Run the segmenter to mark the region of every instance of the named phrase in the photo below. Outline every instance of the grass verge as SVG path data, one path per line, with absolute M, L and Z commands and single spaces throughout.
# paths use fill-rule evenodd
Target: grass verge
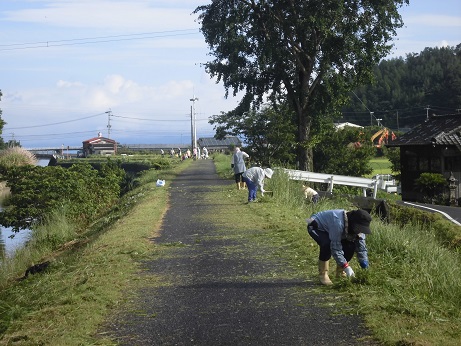
M 122 292 L 134 291 L 140 287 L 155 284 L 155 278 L 139 274 L 139 263 L 144 259 L 166 255 L 165 247 L 159 249 L 147 240 L 156 232 L 167 203 L 167 189 L 155 188 L 155 177 L 145 181 L 129 198 L 137 199 L 136 207 L 107 228 L 105 221 L 85 240 L 56 257 L 47 272 L 9 286 L 0 293 L 0 318 L 3 330 L 0 345 L 114 345 L 110 338 L 95 333 L 109 313 L 126 304 L 131 297 L 122 296 Z M 318 291 L 325 292 L 326 304 L 340 304 L 326 300 L 332 293 L 347 298 L 348 305 L 337 306 L 343 313 L 362 314 L 378 340 L 387 345 L 458 345 L 461 338 L 461 266 L 459 247 L 446 246 L 448 240 L 441 241 L 433 226 L 421 225 L 414 219 L 399 225 L 381 223 L 375 216 L 372 224 L 373 234 L 367 238 L 371 265 L 369 271 L 360 270 L 354 259 L 351 264 L 358 274 L 354 280 L 334 279 L 333 287 L 318 286 Z M 280 174 L 274 174 L 273 179 L 267 181 L 266 189 L 274 191 L 274 196 L 259 197 L 259 202 L 245 206 L 246 192 L 236 190 L 234 184 L 215 192 L 209 197 L 218 200 L 225 198 L 231 203 L 216 203 L 216 212 L 209 214 L 210 220 L 226 229 L 240 224 L 242 228 L 224 236 L 246 237 L 252 242 L 267 246 L 274 250 L 272 254 L 286 263 L 285 276 L 316 278 L 318 247 L 306 234 L 304 219 L 320 210 L 352 207 L 347 200 L 323 200 L 317 205 L 306 203 L 300 193 L 300 182 L 291 182 Z M 231 178 L 229 157 L 216 156 L 217 171 Z M 168 182 L 174 175 L 162 175 Z
M 143 278 L 138 275 L 140 260 L 152 255 L 153 245 L 149 240 L 155 233 L 167 207 L 168 197 L 168 188 L 158 188 L 155 184 L 157 177 L 170 182 L 177 173 L 190 163 L 185 162 L 170 171 L 149 171 L 143 175 L 141 186 L 122 198 L 119 208 L 97 223 L 84 234 L 59 251 L 48 255 L 52 262 L 44 274 L 30 275 L 27 279 L 7 284 L 0 292 L 0 345 L 75 345 L 114 344 L 109 340 L 100 340 L 95 338 L 97 328 L 104 320 L 110 310 L 115 308 L 129 297 L 122 296 L 122 292 L 128 292 L 143 284 Z
M 400 214 L 398 224 L 387 224 L 375 217 L 372 223 L 373 234 L 367 237 L 370 261 L 370 270 L 361 270 L 355 259 L 351 263 L 356 272 L 356 278 L 352 280 L 334 279 L 333 287 L 319 287 L 319 290 L 343 295 L 351 303 L 343 306 L 344 312 L 363 315 L 378 340 L 386 345 L 458 345 L 461 337 L 461 263 L 459 241 L 461 234 L 461 228 L 443 219 L 429 216 L 426 223 L 422 224 L 423 218 L 415 216 L 410 208 L 410 218 L 404 223 Z M 260 234 L 257 241 L 270 243 L 278 250 L 278 256 L 286 260 L 288 265 L 300 275 L 315 277 L 318 252 L 318 247 L 306 233 L 305 219 L 317 211 L 336 208 L 351 209 L 352 205 L 346 200 L 322 200 L 318 205 L 306 204 L 300 193 L 300 182 L 289 181 L 280 174 L 274 174 L 273 178 L 267 181 L 267 189 L 274 191 L 274 197 L 260 197 L 260 202 L 248 206 L 253 218 L 251 222 L 264 230 L 264 234 Z M 227 217 L 235 217 L 228 222 L 238 223 L 241 217 L 239 213 L 229 211 Z M 215 158 L 223 168 L 217 170 L 225 172 L 228 165 L 227 158 Z

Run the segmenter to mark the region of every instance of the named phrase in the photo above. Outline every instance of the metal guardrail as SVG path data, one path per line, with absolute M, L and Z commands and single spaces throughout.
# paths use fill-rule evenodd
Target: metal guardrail
M 376 198 L 378 187 L 378 181 L 371 179 L 359 177 L 355 177 L 317 173 L 306 171 L 295 170 L 287 169 L 282 169 L 289 177 L 289 179 L 294 180 L 306 181 L 311 182 L 324 183 L 328 184 L 328 192 L 332 193 L 333 191 L 334 185 L 341 185 L 357 187 L 361 187 L 363 192 L 363 196 L 367 197 L 366 190 L 370 188 L 373 192 L 373 198 Z

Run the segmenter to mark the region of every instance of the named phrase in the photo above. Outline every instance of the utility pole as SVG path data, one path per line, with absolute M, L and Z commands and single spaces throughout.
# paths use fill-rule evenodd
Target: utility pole
M 429 112 L 428 114 L 430 107 L 429 109 L 429 104 L 426 108 L 426 121 L 430 120 L 429 119 Z
M 370 112 L 370 126 L 373 126 L 373 116 L 374 112 Z
M 196 101 L 200 100 L 196 97 L 194 95 L 192 99 L 189 100 L 192 102 L 191 111 L 191 118 L 192 144 L 192 150 L 197 147 L 196 128 L 196 120 L 195 105 L 195 101 Z
M 110 138 L 111 128 L 110 119 L 111 121 L 110 117 L 112 116 L 111 111 L 111 110 L 107 111 L 104 113 L 108 114 L 108 122 L 107 126 L 108 130 L 108 138 Z

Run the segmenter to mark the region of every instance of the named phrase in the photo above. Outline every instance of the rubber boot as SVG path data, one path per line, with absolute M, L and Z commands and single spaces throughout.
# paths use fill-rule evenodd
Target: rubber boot
M 344 271 L 342 267 L 337 265 L 336 268 L 336 277 L 339 278 L 344 277 L 344 278 L 346 277 L 346 273 Z
M 319 278 L 320 282 L 324 285 L 331 285 L 333 284 L 328 275 L 329 265 L 329 261 L 320 261 L 319 259 Z

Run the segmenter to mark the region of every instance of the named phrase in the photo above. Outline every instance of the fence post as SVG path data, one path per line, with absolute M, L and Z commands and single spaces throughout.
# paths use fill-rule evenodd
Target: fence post
M 378 187 L 378 181 L 377 179 L 374 183 L 373 190 L 373 198 L 376 199 Z
M 329 187 L 328 192 L 332 193 L 333 192 L 334 180 L 334 176 L 331 176 L 330 179 Z

